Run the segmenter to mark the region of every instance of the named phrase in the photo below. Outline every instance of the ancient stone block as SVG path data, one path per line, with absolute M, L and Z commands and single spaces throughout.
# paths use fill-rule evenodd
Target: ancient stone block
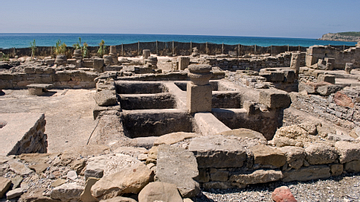
M 343 86 L 339 85 L 323 85 L 325 86 L 320 86 L 316 89 L 316 93 L 317 92 L 321 95 L 327 96 L 333 93 L 335 93 L 343 89 Z
M 286 158 L 285 153 L 284 154 L 281 150 L 264 145 L 257 145 L 249 148 L 253 152 L 254 156 L 254 164 L 258 164 L 261 166 L 274 166 L 279 168 L 279 167 L 283 166 L 286 162 Z
M 50 196 L 53 199 L 57 199 L 63 201 L 80 200 L 80 196 L 83 191 L 84 191 L 84 187 L 79 185 L 75 183 L 69 183 L 56 187 L 51 191 Z
M 332 163 L 337 160 L 338 155 L 335 148 L 334 148 L 322 143 L 313 143 L 305 149 L 306 155 L 306 159 L 310 164 L 314 165 L 323 164 L 327 164 Z
M 94 97 L 95 102 L 100 106 L 110 106 L 115 105 L 117 104 L 117 100 L 115 92 L 111 90 L 103 90 L 96 92 L 96 93 Z
M 11 185 L 11 180 L 8 179 L 3 177 L 0 177 L 0 197 L 1 199 L 4 195 L 9 189 Z
M 178 63 L 178 68 L 179 70 L 183 70 L 187 68 L 190 63 L 190 57 L 183 56 L 179 56 L 177 59 Z
M 192 151 L 194 153 L 198 163 L 199 168 L 238 168 L 243 166 L 246 159 L 246 152 L 243 148 L 240 143 L 231 139 L 231 141 L 224 137 L 220 136 L 214 136 L 210 137 L 207 136 L 203 137 L 193 138 L 189 145 L 189 151 Z
M 259 100 L 260 103 L 264 104 L 270 108 L 285 108 L 289 107 L 291 103 L 291 99 L 289 95 L 285 92 L 280 90 L 268 89 L 264 89 L 260 91 Z
M 104 71 L 104 59 L 102 58 L 94 58 L 93 65 L 94 70 L 101 73 L 102 72 Z
M 188 82 L 187 87 L 187 107 L 189 111 L 189 113 L 203 112 L 207 112 L 211 111 L 212 105 L 212 88 L 210 84 L 201 86 L 195 85 L 192 82 Z
M 211 168 L 210 171 L 210 177 L 211 181 L 220 181 L 224 182 L 228 180 L 229 174 L 229 172 L 228 171 L 219 169 Z
M 332 164 L 330 167 L 332 177 L 333 176 L 337 176 L 342 174 L 343 173 L 343 169 L 344 169 L 342 164 Z
M 206 189 L 228 189 L 233 187 L 230 182 L 207 182 L 203 184 L 203 188 Z
M 339 141 L 335 143 L 335 147 L 339 153 L 339 159 L 340 163 L 346 163 L 355 160 L 360 160 L 360 143 L 356 143 L 345 141 Z
M 327 82 L 333 84 L 335 84 L 335 76 L 333 75 L 324 74 L 320 74 L 318 77 L 318 81 L 321 82 Z
M 122 169 L 118 172 L 105 176 L 95 183 L 91 188 L 91 192 L 94 197 L 98 199 L 106 199 L 121 195 L 128 193 L 132 193 L 136 194 L 139 193 L 142 188 L 147 184 L 148 184 L 152 176 L 152 172 L 146 165 L 142 163 L 138 163 L 130 167 Z
M 359 160 L 355 160 L 353 161 L 352 161 L 345 163 L 345 168 L 344 166 L 345 171 L 350 172 L 355 172 L 353 173 L 360 172 L 360 162 Z
M 143 57 L 144 59 L 148 59 L 149 56 L 150 58 L 151 51 L 150 53 L 150 49 L 143 49 Z
M 324 166 L 320 165 L 322 166 L 314 166 L 304 167 L 297 170 L 292 170 L 287 172 L 283 172 L 283 178 L 282 180 L 286 182 L 293 181 L 304 181 L 316 179 L 328 178 L 332 175 L 330 173 L 330 169 L 328 166 Z
M 303 164 L 303 162 L 305 158 L 305 151 L 303 148 L 299 147 L 286 146 L 280 148 L 282 152 L 284 152 L 286 156 L 287 160 L 287 162 L 290 168 L 299 169 Z
M 251 173 L 240 174 L 232 175 L 229 180 L 231 182 L 236 185 L 240 188 L 242 188 L 247 185 L 250 184 L 254 184 L 265 183 L 269 182 L 276 181 L 280 180 L 283 176 L 281 171 L 269 170 L 264 170 L 260 169 L 262 170 L 257 170 Z
M 145 186 L 140 192 L 138 196 L 138 198 L 139 202 L 147 202 L 160 201 L 183 202 L 182 198 L 179 193 L 176 185 L 168 183 L 160 182 L 152 182 Z

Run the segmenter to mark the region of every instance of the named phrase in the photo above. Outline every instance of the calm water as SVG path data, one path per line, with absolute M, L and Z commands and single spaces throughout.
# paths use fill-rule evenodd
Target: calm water
M 342 45 L 353 46 L 357 43 L 355 42 L 325 41 L 315 40 L 317 39 L 291 38 L 261 37 L 224 36 L 193 35 L 164 35 L 142 34 L 78 34 L 34 33 L 0 33 L 0 48 L 6 49 L 7 48 L 19 48 L 30 47 L 30 44 L 35 38 L 37 46 L 54 46 L 57 40 L 59 39 L 64 42 L 69 46 L 71 46 L 77 42 L 80 36 L 83 42 L 87 42 L 89 46 L 98 46 L 101 40 L 104 40 L 106 45 L 116 45 L 140 42 L 151 42 L 156 41 L 166 42 L 171 41 L 186 42 L 203 43 L 207 42 L 210 43 L 234 45 L 235 44 L 248 45 L 269 46 L 273 45 L 278 46 L 284 45 L 308 47 L 314 45 Z

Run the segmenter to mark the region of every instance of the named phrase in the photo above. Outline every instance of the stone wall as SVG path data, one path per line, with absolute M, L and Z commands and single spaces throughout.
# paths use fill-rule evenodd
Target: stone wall
M 55 68 L 49 67 L 38 67 L 26 67 L 24 72 L 17 72 L 13 73 L 7 72 L 0 72 L 0 89 L 13 88 L 25 88 L 28 84 L 40 83 L 53 84 L 53 87 L 58 88 L 95 88 L 95 83 L 94 79 L 98 76 L 98 73 L 88 71 L 80 70 L 68 70 L 56 71 Z
M 44 114 L 20 113 L 15 113 L 11 114 L 0 114 L 0 119 L 6 121 L 7 123 L 4 127 L 0 129 L 0 136 L 2 140 L 0 146 L 1 144 L 0 154 L 7 155 L 18 155 L 24 153 L 46 153 L 48 144 L 47 141 L 47 136 L 45 133 L 45 125 L 46 123 Z
M 287 51 L 306 51 L 307 47 L 293 46 L 271 46 L 265 47 L 253 45 L 254 46 L 237 45 L 217 44 L 209 43 L 205 43 L 164 42 L 157 41 L 155 42 L 142 42 L 129 44 L 115 45 L 118 54 L 122 56 L 136 56 L 141 55 L 144 49 L 149 49 L 152 54 L 157 54 L 162 56 L 183 55 L 190 55 L 192 52 L 192 48 L 197 47 L 200 54 L 207 54 L 211 55 L 222 54 L 227 54 L 231 51 L 235 51 L 235 55 L 256 54 L 261 54 L 268 53 L 274 55 Z M 23 56 L 31 56 L 31 48 L 11 48 L 9 49 L 0 49 L 0 51 L 12 57 L 16 55 L 20 57 Z M 41 56 L 45 56 L 54 55 L 53 47 L 38 47 L 34 55 Z M 97 46 L 89 47 L 88 48 L 90 55 L 96 55 L 98 48 Z M 67 47 L 69 57 L 75 48 L 71 47 Z M 106 49 L 106 53 L 109 53 L 109 45 Z
M 306 56 L 306 66 L 310 67 L 311 66 L 317 63 L 319 59 L 332 58 L 336 59 L 335 60 L 335 64 L 332 64 L 334 68 L 340 69 L 344 69 L 345 67 L 345 63 L 354 63 L 354 67 L 359 67 L 360 57 L 360 48 L 358 47 L 354 47 L 348 48 L 349 47 L 338 48 L 330 46 L 312 46 L 307 49 Z
M 359 88 L 354 87 L 354 88 L 347 87 L 337 93 L 333 93 L 328 96 L 312 95 L 291 94 L 293 106 L 302 110 L 308 113 L 316 115 L 338 125 L 351 129 L 360 126 L 360 107 L 359 92 Z M 342 98 L 344 100 L 338 100 Z
M 229 58 L 207 57 L 206 59 L 206 63 L 215 66 L 219 67 L 224 70 L 230 70 L 228 71 L 235 70 L 252 70 L 259 71 L 259 70 L 264 68 L 281 67 L 288 67 L 290 66 L 291 56 L 291 52 L 288 52 L 280 54 L 274 56 L 267 55 L 255 57 L 257 56 L 246 58 L 242 57 L 242 58 Z M 300 54 L 300 65 L 303 66 L 305 65 L 305 53 Z

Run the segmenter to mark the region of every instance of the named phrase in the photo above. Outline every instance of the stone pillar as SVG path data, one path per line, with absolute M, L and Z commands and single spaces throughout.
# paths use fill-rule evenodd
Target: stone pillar
M 111 65 L 113 62 L 113 57 L 110 55 L 103 55 L 104 63 L 106 66 L 109 65 Z
M 212 88 L 209 82 L 209 80 L 213 74 L 209 71 L 213 68 L 209 65 L 203 64 L 198 65 L 189 65 L 188 67 L 189 71 L 188 76 L 190 77 L 191 81 L 187 83 L 187 104 L 188 112 L 192 114 L 198 112 L 211 112 L 212 106 Z
M 353 63 L 346 63 L 345 66 L 345 72 L 348 74 L 350 74 L 352 69 L 353 69 Z
M 109 54 L 112 58 L 112 64 L 118 64 L 118 58 L 116 48 L 116 46 L 110 46 L 110 52 Z
M 200 55 L 198 52 L 198 51 L 197 47 L 193 47 L 191 56 L 194 57 L 196 57 Z
M 149 49 L 143 49 L 143 59 L 148 59 L 150 57 L 150 53 L 151 53 Z
M 59 54 L 61 55 L 57 55 L 55 60 L 55 64 L 60 65 L 64 65 L 64 67 L 67 63 L 67 59 L 65 55 Z
M 100 58 L 94 58 L 93 65 L 94 70 L 101 73 L 102 71 L 103 73 L 104 63 L 104 59 Z
M 144 61 L 145 65 L 148 65 L 154 69 L 158 68 L 157 67 L 157 61 L 158 63 L 157 57 L 152 57 L 152 56 L 150 57 Z
M 187 68 L 190 63 L 190 58 L 185 56 L 180 56 L 177 58 L 178 64 L 178 70 L 183 70 Z
M 294 70 L 297 76 L 299 74 L 300 66 L 300 53 L 292 53 L 290 65 L 290 69 Z

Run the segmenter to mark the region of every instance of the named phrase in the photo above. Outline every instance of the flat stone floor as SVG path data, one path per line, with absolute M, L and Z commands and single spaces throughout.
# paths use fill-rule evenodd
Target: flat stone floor
M 6 94 L 0 97 L 0 113 L 20 113 L 25 112 L 44 113 L 46 122 L 45 132 L 48 136 L 48 152 L 60 152 L 70 148 L 86 145 L 91 133 L 96 125 L 96 121 L 93 120 L 92 111 L 95 105 L 93 98 L 96 89 L 50 89 L 50 92 L 43 96 L 28 95 L 28 90 L 24 89 L 25 90 L 3 90 Z

